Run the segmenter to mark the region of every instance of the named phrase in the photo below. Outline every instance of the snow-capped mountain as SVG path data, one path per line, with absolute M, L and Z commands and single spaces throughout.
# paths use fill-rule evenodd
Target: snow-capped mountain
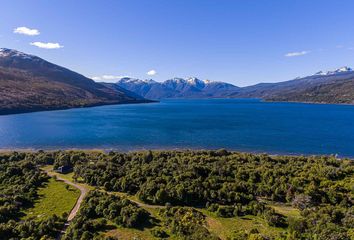
M 222 82 L 216 82 L 208 80 L 202 80 L 195 77 L 191 77 L 186 79 L 182 78 L 175 78 L 167 80 L 163 82 L 159 82 L 152 80 L 144 80 L 133 78 L 124 77 L 120 79 L 116 84 L 123 88 L 149 99 L 176 98 L 215 98 L 226 97 L 233 92 L 239 88 L 231 84 L 226 83 Z
M 33 55 L 27 54 L 16 50 L 4 48 L 0 48 L 0 57 L 10 57 L 26 59 L 39 59 L 39 58 Z
M 262 83 L 250 86 L 240 88 L 228 83 L 206 80 L 202 80 L 195 77 L 185 78 L 173 78 L 163 82 L 159 82 L 152 80 L 144 80 L 133 78 L 123 78 L 118 81 L 116 85 L 148 99 L 177 98 L 261 98 L 265 100 L 278 101 L 320 102 L 335 103 L 354 103 L 354 71 L 349 67 L 342 67 L 335 70 L 329 71 L 320 71 L 315 74 L 304 77 L 299 77 L 292 80 L 275 83 Z
M 314 74 L 313 76 L 319 76 L 317 75 L 324 76 L 333 75 L 343 73 L 353 72 L 352 68 L 345 66 L 343 67 L 342 67 L 332 71 L 320 71 Z
M 146 83 L 155 83 L 155 81 L 151 79 L 147 79 L 143 80 L 135 78 L 129 77 L 123 77 L 119 79 L 118 82 L 125 83 L 143 84 Z

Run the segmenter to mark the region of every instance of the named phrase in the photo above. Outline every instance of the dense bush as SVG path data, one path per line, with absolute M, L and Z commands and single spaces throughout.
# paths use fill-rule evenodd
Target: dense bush
M 98 238 L 101 232 L 105 230 L 108 219 L 118 225 L 126 227 L 140 227 L 147 223 L 150 218 L 148 212 L 138 206 L 127 199 L 101 192 L 97 191 L 91 191 L 86 197 L 77 216 L 73 220 L 68 229 L 64 239 L 73 240 Z
M 354 168 L 351 160 L 338 160 L 333 157 L 305 157 L 281 156 L 271 157 L 267 155 L 259 155 L 221 151 L 171 151 L 149 152 L 135 152 L 126 154 L 113 152 L 106 154 L 102 153 L 66 152 L 56 152 L 55 166 L 66 164 L 74 166 L 76 178 L 81 177 L 87 183 L 94 186 L 101 186 L 108 190 L 125 192 L 136 195 L 143 201 L 154 204 L 164 204 L 168 202 L 175 205 L 205 206 L 206 202 L 217 203 L 222 205 L 247 204 L 259 197 L 281 202 L 296 203 L 300 200 L 306 200 L 305 207 L 326 203 L 333 205 L 349 201 L 350 185 L 349 179 L 353 174 Z
M 274 209 L 273 209 L 270 208 L 265 211 L 264 212 L 264 217 L 267 222 L 270 225 L 268 226 L 281 227 L 286 227 L 287 225 L 286 218 L 285 220 L 284 216 L 275 212 Z
M 170 236 L 162 229 L 160 228 L 154 228 L 151 230 L 151 234 L 155 237 L 160 238 L 166 238 Z
M 60 231 L 61 231 L 65 221 L 65 219 L 54 216 L 48 218 L 44 220 L 39 221 L 33 220 L 29 220 L 17 222 L 13 220 L 11 220 L 6 223 L 0 224 L 0 235 L 2 240 L 11 239 L 47 239 L 45 240 L 55 239 Z
M 21 215 L 21 211 L 31 206 L 38 197 L 37 192 L 38 188 L 48 179 L 48 176 L 40 171 L 33 160 L 33 155 L 31 154 L 19 153 L 15 152 L 11 154 L 4 154 L 0 155 L 0 239 L 4 240 L 9 239 L 40 239 L 41 237 L 45 237 L 45 239 L 54 239 L 62 228 L 64 224 L 64 219 L 59 217 L 55 216 L 42 220 L 20 220 Z
M 200 240 L 214 240 L 219 239 L 212 235 L 205 227 L 205 216 L 200 212 L 192 208 L 173 207 L 171 208 L 160 209 L 159 213 L 165 221 L 164 223 L 166 227 L 170 229 L 171 233 L 175 234 L 183 239 Z
M 320 219 L 328 219 L 326 207 L 333 207 L 342 212 L 348 212 L 353 204 L 353 180 L 354 166 L 352 160 L 339 160 L 331 156 L 315 156 L 307 157 L 285 156 L 271 156 L 263 154 L 252 154 L 223 151 L 155 151 L 123 153 L 111 152 L 107 154 L 96 152 L 55 152 L 54 163 L 59 165 L 64 162 L 74 166 L 75 178 L 79 178 L 90 185 L 102 187 L 110 191 L 118 191 L 136 195 L 144 202 L 161 205 L 165 204 L 201 207 L 206 207 L 223 217 L 241 216 L 247 214 L 262 216 L 270 226 L 278 226 L 285 227 L 288 223 L 284 217 L 272 211 L 263 204 L 263 200 L 291 204 L 302 212 L 303 218 L 297 221 L 304 221 L 295 225 L 303 227 L 291 229 L 292 236 L 305 239 L 315 236 L 329 235 L 334 239 L 349 239 L 350 222 L 353 221 L 353 215 L 334 213 L 336 221 L 327 222 Z M 326 229 L 330 229 L 333 234 L 328 234 Z

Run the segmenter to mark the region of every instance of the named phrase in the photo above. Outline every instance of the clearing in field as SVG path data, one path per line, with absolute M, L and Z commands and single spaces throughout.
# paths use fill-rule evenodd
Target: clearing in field
M 55 214 L 56 215 L 60 216 L 64 213 L 69 213 L 74 206 L 80 194 L 79 190 L 60 181 L 55 180 L 54 178 L 50 178 L 48 183 L 44 187 L 40 188 L 38 192 L 39 198 L 35 203 L 33 207 L 28 209 L 24 212 L 25 216 L 23 217 L 24 219 L 33 218 L 40 219 L 44 219 Z

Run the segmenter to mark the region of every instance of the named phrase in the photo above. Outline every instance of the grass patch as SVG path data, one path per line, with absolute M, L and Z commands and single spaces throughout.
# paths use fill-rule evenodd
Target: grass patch
M 289 218 L 299 218 L 301 217 L 300 212 L 299 210 L 293 207 L 281 204 L 267 204 L 271 207 L 277 212 Z
M 119 239 L 125 240 L 138 239 L 151 240 L 158 239 L 151 235 L 150 229 L 139 230 L 131 228 L 128 228 L 118 227 L 115 229 L 110 231 L 105 234 L 107 236 L 113 236 L 118 238 Z
M 104 236 L 111 236 L 117 238 L 121 240 L 153 240 L 157 239 L 151 233 L 151 228 L 135 229 L 137 228 L 128 228 L 117 225 L 111 221 L 108 221 L 108 224 L 112 229 L 108 231 L 103 233 Z
M 38 190 L 39 199 L 35 202 L 33 207 L 28 209 L 24 213 L 25 215 L 23 219 L 33 218 L 41 220 L 51 216 L 55 214 L 60 216 L 64 213 L 69 213 L 74 206 L 80 194 L 79 190 L 60 181 L 57 181 L 52 178 L 50 178 L 48 183 L 43 187 Z
M 249 231 L 252 229 L 257 229 L 259 233 L 276 238 L 275 237 L 279 236 L 281 232 L 285 232 L 286 230 L 281 228 L 271 227 L 265 222 L 265 220 L 260 217 L 248 215 L 242 217 L 238 217 L 226 218 L 218 217 L 213 213 L 203 209 L 197 209 L 204 213 L 207 217 L 206 222 L 207 220 L 207 227 L 209 231 L 213 233 L 221 239 L 227 239 L 232 238 L 235 232 L 242 231 Z
M 59 176 L 62 178 L 72 182 L 74 182 L 73 177 L 74 173 L 73 172 L 65 174 L 58 173 L 53 170 L 53 165 L 47 165 L 40 168 L 43 169 L 41 170 L 48 172 L 52 174 L 52 175 Z

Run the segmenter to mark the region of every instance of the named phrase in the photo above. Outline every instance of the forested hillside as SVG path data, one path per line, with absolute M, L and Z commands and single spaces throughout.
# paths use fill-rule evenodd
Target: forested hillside
M 269 97 L 266 99 L 269 101 L 285 101 L 302 102 L 325 103 L 348 104 L 354 104 L 354 76 L 353 78 L 340 80 L 302 89 L 297 91 L 291 92 L 287 92 L 279 93 L 278 95 Z

